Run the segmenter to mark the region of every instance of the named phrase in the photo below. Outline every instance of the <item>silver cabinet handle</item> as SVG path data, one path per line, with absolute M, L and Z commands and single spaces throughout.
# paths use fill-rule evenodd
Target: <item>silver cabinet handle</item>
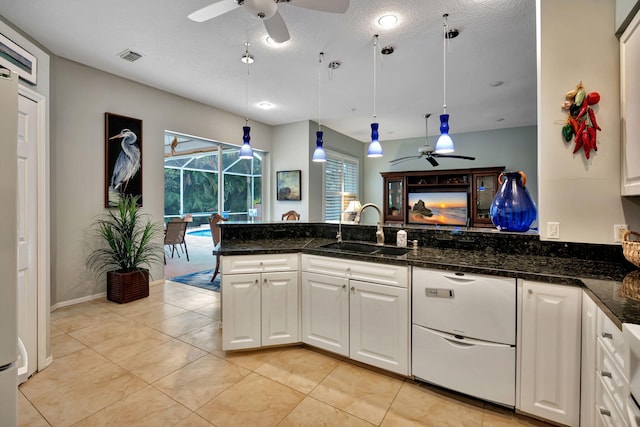
M 613 337 L 611 333 L 603 332 L 602 333 L 602 338 L 611 339 L 612 341 Z
M 601 371 L 601 376 L 604 377 L 612 378 L 612 373 L 607 371 Z
M 267 278 L 265 278 L 264 277 L 263 282 L 266 287 L 268 285 L 268 281 Z
M 528 292 L 529 294 L 533 294 L 533 290 L 531 289 L 529 289 Z
M 600 413 L 604 416 L 606 416 L 611 417 L 611 411 L 607 409 L 603 408 L 599 408 Z
M 346 289 L 346 284 L 343 284 L 342 287 L 342 289 Z

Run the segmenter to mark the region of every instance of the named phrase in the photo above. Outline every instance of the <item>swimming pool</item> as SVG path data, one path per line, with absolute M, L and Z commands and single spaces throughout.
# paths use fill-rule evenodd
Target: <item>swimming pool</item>
M 196 230 L 188 232 L 189 235 L 197 236 L 202 237 L 207 237 L 211 238 L 211 230 L 209 229 L 203 229 L 199 230 Z

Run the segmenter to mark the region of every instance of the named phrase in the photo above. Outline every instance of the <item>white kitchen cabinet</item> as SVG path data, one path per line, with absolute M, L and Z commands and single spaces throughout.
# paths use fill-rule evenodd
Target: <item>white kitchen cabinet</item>
M 337 277 L 302 271 L 302 342 L 345 356 L 349 356 L 349 308 L 348 281 L 347 277 Z
M 638 136 L 640 132 L 640 123 L 637 119 L 640 115 L 640 79 L 638 79 L 637 72 L 640 67 L 640 12 L 633 19 L 620 38 L 620 65 L 621 115 L 622 167 L 621 194 L 629 196 L 634 195 L 640 195 L 640 155 L 640 140 Z
M 409 267 L 362 262 L 310 255 L 302 255 L 302 342 L 384 369 L 404 375 L 409 375 L 409 306 L 408 295 Z
M 223 257 L 222 294 L 222 317 L 223 321 L 222 340 L 222 350 L 246 349 L 275 345 L 295 343 L 300 341 L 299 286 L 298 258 L 296 254 L 280 255 L 242 256 Z M 286 271 L 272 271 L 279 269 Z
M 401 374 L 408 374 L 409 347 L 408 334 L 409 321 L 408 310 L 408 289 L 352 280 L 350 280 L 350 347 L 350 358 L 368 364 Z
M 534 282 L 525 280 L 522 285 L 523 289 L 521 321 L 519 323 L 519 332 L 520 342 L 518 348 L 520 377 L 518 386 L 520 391 L 516 407 L 519 411 L 570 426 L 578 426 L 580 417 L 580 371 L 581 343 L 581 305 L 582 289 L 578 287 L 566 286 Z
M 583 293 L 582 304 L 582 314 L 581 379 L 581 414 L 580 423 L 581 427 L 594 427 L 596 419 L 595 416 L 596 405 L 595 401 L 596 389 L 596 363 L 597 329 L 597 313 L 598 309 L 595 302 L 587 295 Z

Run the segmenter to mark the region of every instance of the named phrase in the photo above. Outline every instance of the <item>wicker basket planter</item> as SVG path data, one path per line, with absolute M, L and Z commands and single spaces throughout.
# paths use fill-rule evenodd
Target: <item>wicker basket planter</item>
M 640 267 L 640 233 L 635 232 L 631 231 L 627 231 L 624 235 L 622 245 L 624 255 L 626 259 L 637 267 Z M 632 235 L 636 240 L 631 240 Z
M 121 304 L 126 303 L 149 296 L 149 273 L 147 269 L 134 270 L 136 271 L 125 272 L 121 270 L 107 272 L 107 299 Z

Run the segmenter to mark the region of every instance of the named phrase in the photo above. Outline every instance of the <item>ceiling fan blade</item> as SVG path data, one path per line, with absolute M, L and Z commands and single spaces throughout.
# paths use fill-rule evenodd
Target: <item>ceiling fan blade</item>
M 430 156 L 426 157 L 426 158 L 432 166 L 436 167 L 440 164 L 436 161 L 436 159 Z
M 350 0 L 292 0 L 289 4 L 304 8 L 309 9 L 326 12 L 335 13 L 345 13 L 349 6 Z
M 224 14 L 240 6 L 233 0 L 220 0 L 211 4 L 193 12 L 187 16 L 191 20 L 197 22 L 203 22 Z
M 402 157 L 395 159 L 389 161 L 389 163 L 397 163 L 405 161 L 412 159 L 417 159 L 421 157 L 422 156 L 405 156 L 407 157 Z
M 449 158 L 454 158 L 470 160 L 475 160 L 475 157 L 470 156 L 458 155 L 457 155 L 438 154 L 437 155 L 438 157 Z
M 290 37 L 287 27 L 281 15 L 277 12 L 270 18 L 264 21 L 265 26 L 268 33 L 271 38 L 277 43 L 282 43 L 288 41 Z

